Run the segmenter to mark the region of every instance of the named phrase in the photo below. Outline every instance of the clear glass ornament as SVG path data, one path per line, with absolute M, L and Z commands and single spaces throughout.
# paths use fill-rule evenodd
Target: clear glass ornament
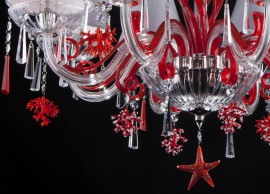
M 235 157 L 234 144 L 233 137 L 233 133 L 228 133 L 230 132 L 226 133 L 227 137 L 226 144 L 226 158 L 233 158 Z

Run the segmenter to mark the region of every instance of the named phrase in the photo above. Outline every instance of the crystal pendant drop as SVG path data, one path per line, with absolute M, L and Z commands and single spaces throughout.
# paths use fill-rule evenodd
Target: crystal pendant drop
M 223 43 L 227 46 L 232 44 L 232 39 L 231 26 L 230 11 L 229 4 L 227 3 L 225 3 L 224 8 L 224 30 L 223 39 Z
M 132 149 L 138 149 L 138 130 L 136 129 L 135 133 L 133 129 L 131 131 L 131 135 L 129 137 L 128 147 Z M 134 124 L 137 125 L 137 122 Z
M 171 111 L 170 100 L 168 97 L 167 109 L 164 113 L 163 125 L 162 136 L 166 136 L 164 137 L 171 136 L 173 133 L 172 124 Z
M 20 64 L 22 64 L 26 63 L 27 59 L 26 46 L 26 32 L 25 27 L 23 24 L 20 29 L 20 31 L 18 43 L 16 57 L 16 62 Z
M 29 45 L 27 57 L 27 60 L 25 68 L 24 77 L 27 79 L 33 79 L 34 77 L 34 63 L 35 65 L 34 54 L 35 50 L 34 49 L 34 45 L 32 41 L 31 41 Z
M 117 93 L 117 97 L 116 101 L 117 99 L 116 103 L 116 107 L 120 109 L 124 108 L 127 102 L 126 101 L 126 94 L 120 91 Z
M 37 62 L 35 70 L 34 79 L 32 80 L 30 90 L 33 91 L 38 91 L 40 90 L 41 76 L 42 60 L 43 59 L 39 57 Z
M 7 55 L 6 54 L 5 59 L 4 69 L 2 83 L 1 92 L 4 94 L 9 94 L 10 90 L 10 79 L 9 75 L 10 67 L 10 57 L 11 56 Z
M 226 158 L 234 158 L 235 156 L 234 148 L 233 133 L 228 132 L 227 134 L 226 132 L 227 137 L 226 146 Z

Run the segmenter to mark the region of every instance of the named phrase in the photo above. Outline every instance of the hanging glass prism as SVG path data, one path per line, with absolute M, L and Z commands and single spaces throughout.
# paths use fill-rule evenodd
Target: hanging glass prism
M 233 138 L 233 134 L 232 132 L 228 132 L 227 134 L 226 132 L 227 137 L 226 144 L 226 158 L 233 158 L 235 157 L 234 144 Z
M 39 57 L 37 63 L 35 70 L 35 72 L 33 80 L 32 79 L 30 90 L 33 91 L 38 91 L 40 90 L 41 76 L 42 60 L 43 59 Z
M 24 25 L 21 25 L 19 37 L 17 49 L 16 58 L 16 62 L 20 64 L 22 64 L 26 63 L 27 59 L 26 44 L 26 30 Z
M 136 129 L 135 133 L 133 128 L 131 131 L 131 133 L 129 137 L 128 147 L 132 149 L 138 149 L 138 130 Z
M 173 133 L 172 120 L 171 115 L 171 111 L 170 100 L 168 97 L 167 109 L 164 113 L 163 126 L 162 132 L 162 136 L 166 136 L 164 137 L 171 136 Z
M 34 49 L 34 45 L 32 41 L 31 41 L 29 45 L 28 51 L 27 60 L 25 68 L 24 77 L 27 79 L 34 79 L 34 66 L 35 62 L 34 57 L 35 50 Z
M 127 102 L 126 99 L 127 98 L 125 93 L 124 93 L 120 91 L 117 93 L 116 107 L 120 109 L 124 108 Z

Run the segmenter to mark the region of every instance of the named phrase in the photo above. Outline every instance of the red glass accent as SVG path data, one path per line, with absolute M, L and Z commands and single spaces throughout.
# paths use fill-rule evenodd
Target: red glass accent
M 227 107 L 222 108 L 219 112 L 218 114 L 218 118 L 221 120 L 222 120 L 223 125 L 221 126 L 221 130 L 222 130 L 226 133 L 233 133 L 235 130 L 235 128 L 239 129 L 241 128 L 241 124 L 239 124 L 243 122 L 243 115 L 247 112 L 243 109 L 238 107 L 237 106 L 234 102 Z M 237 122 L 239 121 L 240 123 Z
M 30 109 L 29 110 L 34 112 L 33 118 L 38 122 L 41 122 L 41 126 L 43 127 L 48 125 L 52 121 L 48 118 L 56 118 L 59 112 L 58 106 L 55 106 L 53 102 L 50 101 L 44 96 L 41 97 L 39 97 L 33 100 L 30 100 L 27 104 L 26 109 Z
M 158 68 L 160 77 L 164 80 L 173 79 L 175 75 L 175 68 L 173 63 L 171 62 L 167 62 L 167 57 L 170 51 L 172 54 L 174 58 L 176 54 L 176 53 L 171 45 L 168 45 L 166 48 L 164 55 L 162 58 L 161 62 L 158 64 Z
M 191 39 L 192 42 L 189 43 L 191 43 L 195 53 L 204 53 L 202 44 L 203 43 L 200 35 L 198 32 L 200 32 L 200 27 L 199 29 L 198 23 L 194 15 L 192 10 L 189 5 L 187 0 L 178 0 L 182 8 L 182 10 L 186 25 L 187 25 L 187 29 L 192 38 Z
M 188 188 L 189 191 L 201 177 L 202 178 L 212 187 L 214 187 L 213 181 L 212 180 L 208 172 L 209 171 L 213 169 L 217 166 L 218 166 L 220 162 L 219 160 L 214 162 L 209 163 L 205 163 L 204 160 L 201 148 L 202 147 L 198 146 L 197 153 L 196 161 L 194 164 L 188 165 L 178 165 L 177 168 L 184 171 L 193 173 L 192 174 L 192 175 Z
M 213 10 L 209 18 L 209 26 L 212 26 L 216 20 L 221 8 L 222 8 L 222 7 L 224 0 L 213 0 Z M 209 2 L 211 0 L 207 1 Z
M 262 138 L 265 142 L 270 143 L 270 116 L 268 115 L 267 117 L 263 117 L 263 120 L 257 120 L 256 129 L 257 127 L 256 133 L 260 133 L 261 138 Z
M 111 28 L 109 25 L 104 32 L 99 28 L 96 29 L 95 33 L 91 34 L 90 32 L 87 33 L 81 32 L 82 36 L 82 38 L 79 43 L 79 45 L 85 45 L 85 42 L 89 42 L 87 44 L 86 53 L 90 54 L 92 56 L 102 58 L 108 54 L 112 51 L 113 47 L 112 43 L 117 41 L 115 37 L 113 37 L 117 34 L 115 33 L 116 29 L 111 30 Z
M 8 55 L 5 56 L 5 61 L 3 75 L 2 83 L 1 92 L 4 94 L 9 94 L 10 92 L 10 56 Z
M 133 123 L 136 122 L 140 123 L 141 122 L 141 118 L 136 115 L 139 114 L 135 111 L 132 111 L 131 114 L 127 108 L 123 109 L 125 110 L 120 111 L 120 113 L 116 115 L 112 115 L 111 118 L 113 121 L 114 119 L 113 123 L 115 126 L 115 127 L 114 131 L 117 133 L 121 131 L 123 136 L 125 137 L 130 136 L 132 132 L 136 132 L 137 129 L 136 126 L 135 127 Z
M 162 101 L 160 99 L 155 93 L 151 92 L 152 98 L 155 103 L 161 103 Z
M 140 24 L 141 12 L 139 11 L 132 11 L 132 19 L 133 29 L 135 33 L 141 32 L 140 31 Z
M 255 84 L 251 90 L 247 93 L 247 95 L 242 98 L 243 103 L 246 105 L 251 105 L 256 101 L 257 91 L 257 85 Z
M 270 73 L 266 73 L 262 76 L 261 81 L 261 83 L 262 87 L 266 89 L 270 89 L 270 85 L 267 80 L 270 79 Z
M 187 139 L 183 136 L 184 130 L 185 129 L 175 128 L 174 128 L 172 133 L 173 133 L 172 135 L 164 139 L 161 144 L 162 147 L 165 147 L 165 151 L 169 154 L 170 153 L 174 156 L 179 154 L 182 150 L 183 152 L 183 145 L 179 143 L 186 143 L 187 141 Z
M 232 54 L 232 52 L 230 48 L 228 46 L 226 49 L 226 58 L 228 59 L 230 66 L 231 67 L 224 68 L 221 74 L 221 79 L 224 84 L 229 85 L 233 85 L 237 82 L 238 76 L 238 65 L 235 60 Z
M 145 97 L 142 101 L 141 110 L 141 115 L 140 117 L 142 122 L 140 124 L 140 130 L 145 131 L 147 131 L 147 124 L 146 109 L 146 104 Z
M 79 54 L 79 47 L 77 43 L 74 39 L 70 38 L 66 38 L 67 44 L 69 41 L 70 44 L 74 46 L 75 51 L 73 55 L 67 55 L 67 59 L 70 60 L 72 60 L 76 58 Z

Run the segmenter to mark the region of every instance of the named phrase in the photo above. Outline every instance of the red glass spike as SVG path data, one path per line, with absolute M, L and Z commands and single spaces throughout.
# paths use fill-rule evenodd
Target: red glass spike
M 10 72 L 9 74 L 10 70 L 10 57 L 11 56 L 7 55 L 5 57 L 5 62 L 3 76 L 2 83 L 1 92 L 4 94 L 9 94 L 10 90 L 10 74 L 9 76 Z
M 140 117 L 142 122 L 140 124 L 140 130 L 145 131 L 147 131 L 147 124 L 146 109 L 146 103 L 145 99 L 143 99 L 141 107 L 141 115 Z

